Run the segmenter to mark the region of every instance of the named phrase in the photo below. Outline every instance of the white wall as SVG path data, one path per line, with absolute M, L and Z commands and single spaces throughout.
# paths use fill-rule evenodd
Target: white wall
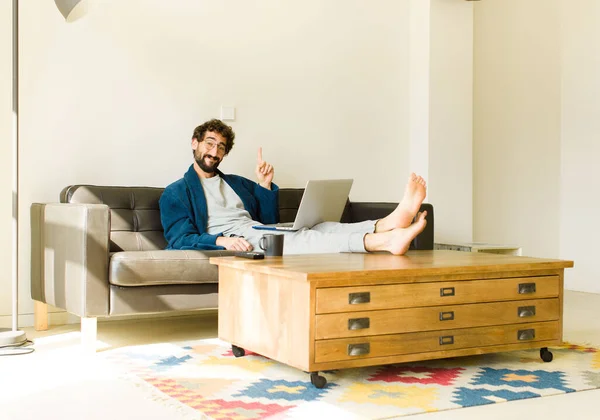
M 409 152 L 410 170 L 424 177 L 424 179 L 429 180 L 429 125 L 430 103 L 431 47 L 430 43 L 431 23 L 431 7 L 432 0 L 410 0 L 409 39 L 409 60 L 408 64 L 409 72 Z M 428 202 L 430 197 L 425 197 Z
M 561 112 L 560 89 L 560 46 L 558 0 L 486 0 L 475 4 L 474 49 L 474 134 L 473 156 L 474 240 L 479 241 L 522 245 L 524 255 L 555 258 L 559 256 Z
M 72 183 L 82 183 L 163 186 L 180 177 L 191 161 L 189 142 L 194 126 L 218 114 L 220 104 L 237 107 L 237 120 L 232 124 L 237 134 L 237 145 L 221 168 L 253 178 L 256 148 L 263 145 L 264 157 L 276 166 L 276 182 L 283 186 L 302 186 L 308 178 L 353 176 L 355 183 L 350 197 L 354 200 L 398 201 L 409 170 L 409 2 L 353 0 L 311 0 L 302 2 L 218 0 L 165 2 L 161 0 L 108 0 L 95 3 L 85 18 L 66 24 L 51 2 L 21 2 L 21 213 L 20 298 L 22 314 L 30 314 L 33 308 L 29 295 L 29 207 L 32 202 L 56 201 L 61 188 Z M 463 122 L 466 128 L 447 122 L 447 141 L 462 145 L 470 124 Z M 471 39 L 468 31 L 458 31 L 445 48 L 461 50 Z M 445 102 L 456 90 L 442 90 L 432 93 L 432 103 Z M 446 109 L 460 121 L 470 108 L 468 102 L 459 109 Z M 464 162 L 462 146 L 451 159 L 468 167 L 470 156 Z M 444 25 L 471 25 L 462 18 L 457 23 L 448 18 Z M 443 37 L 438 31 L 437 54 L 444 50 Z M 450 66 L 454 78 L 468 66 Z M 0 315 L 9 313 L 11 306 L 1 305 Z M 8 278 L 0 281 L 1 290 L 8 290 Z M 464 8 L 469 3 L 459 2 L 456 7 Z M 444 60 L 436 61 L 448 68 Z
M 428 201 L 435 204 L 435 241 L 440 242 L 471 242 L 473 233 L 473 216 L 472 129 L 473 107 L 473 3 L 447 0 L 433 0 L 431 4 L 431 54 L 429 133 L 429 154 Z
M 600 268 L 597 264 L 597 234 L 600 230 L 600 171 L 597 161 L 600 154 L 600 48 L 600 3 L 595 0 L 570 1 L 566 0 L 486 0 L 475 7 L 474 192 L 474 235 L 476 240 L 520 244 L 526 255 L 574 260 L 575 267 L 565 271 L 565 288 L 572 290 L 600 293 Z
M 12 1 L 0 1 L 0 8 L 0 316 L 10 314 L 12 309 L 11 302 L 12 232 L 12 119 Z M 6 326 L 10 326 L 9 319 Z
M 569 289 L 600 293 L 600 268 L 597 263 L 599 246 L 597 242 L 600 227 L 600 144 L 600 3 L 596 0 L 583 0 L 575 1 L 561 0 L 562 52 L 561 60 L 562 70 L 561 188 L 560 199 L 561 204 L 560 223 L 560 257 L 575 260 L 575 268 L 567 270 L 566 285 Z
M 33 186 L 27 199 L 54 199 L 60 187 L 72 182 L 92 182 L 163 185 L 181 176 L 190 161 L 189 139 L 194 126 L 218 114 L 220 104 L 236 106 L 238 142 L 222 169 L 252 177 L 257 147 L 262 144 L 265 158 L 276 165 L 276 181 L 285 186 L 301 186 L 311 177 L 353 176 L 356 180 L 352 193 L 354 197 L 397 199 L 400 179 L 374 186 L 372 181 L 386 175 L 385 168 L 393 165 L 402 176 L 408 169 L 402 152 L 406 145 L 407 117 L 407 7 L 401 2 L 379 2 L 379 7 L 362 7 L 366 2 L 328 1 L 291 2 L 269 1 L 178 1 L 165 8 L 164 1 L 100 1 L 85 18 L 72 24 L 63 23 L 53 5 L 23 5 L 23 79 L 28 82 L 23 91 L 23 146 L 34 149 L 26 161 L 44 172 L 45 183 L 36 187 L 33 170 L 27 183 Z M 45 142 L 38 141 L 39 133 L 44 133 Z

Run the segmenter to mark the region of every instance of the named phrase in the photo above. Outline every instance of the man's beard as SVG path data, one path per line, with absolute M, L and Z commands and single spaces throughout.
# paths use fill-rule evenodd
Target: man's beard
M 208 154 L 203 154 L 199 156 L 195 152 L 195 160 L 198 165 L 204 172 L 209 173 L 214 173 L 218 167 L 221 161 L 218 157 L 212 156 Z M 216 159 L 216 160 L 207 159 L 208 155 L 209 156 Z

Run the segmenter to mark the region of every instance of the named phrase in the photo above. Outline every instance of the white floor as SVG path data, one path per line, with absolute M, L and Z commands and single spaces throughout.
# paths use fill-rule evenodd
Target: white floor
M 116 371 L 93 355 L 85 355 L 80 351 L 78 325 L 54 326 L 42 333 L 26 329 L 28 338 L 35 341 L 35 352 L 28 355 L 0 357 L 0 420 L 23 419 L 185 419 L 202 418 L 199 414 L 178 404 L 165 404 L 155 400 L 134 383 L 120 379 Z M 418 415 L 408 418 L 430 420 L 510 419 L 595 419 L 600 417 L 600 389 L 569 394 Z M 212 311 L 193 316 L 110 322 L 99 322 L 98 327 L 99 348 L 108 349 L 130 345 L 189 340 L 216 337 L 216 313 Z M 573 343 L 600 346 L 600 295 L 566 291 L 565 296 L 564 321 L 564 340 Z

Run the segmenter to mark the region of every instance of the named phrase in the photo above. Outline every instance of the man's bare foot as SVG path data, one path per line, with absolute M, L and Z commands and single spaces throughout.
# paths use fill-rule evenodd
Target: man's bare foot
M 400 203 L 394 211 L 384 218 L 379 220 L 375 227 L 375 232 L 383 232 L 390 231 L 397 228 L 405 228 L 410 226 L 422 203 L 426 195 L 426 181 L 412 172 L 406 185 L 404 195 Z
M 416 221 L 408 227 L 404 228 L 396 228 L 387 232 L 369 234 L 365 236 L 365 249 L 368 251 L 387 251 L 395 255 L 402 255 L 407 252 L 413 239 L 420 233 L 423 231 L 427 223 L 426 218 L 427 212 L 425 211 L 418 214 Z

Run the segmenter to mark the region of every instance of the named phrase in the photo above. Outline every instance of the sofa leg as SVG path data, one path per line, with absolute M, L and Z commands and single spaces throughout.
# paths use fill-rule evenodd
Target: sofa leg
M 97 328 L 97 317 L 81 317 L 81 342 L 83 350 L 87 353 L 94 353 L 96 350 Z
M 34 301 L 34 327 L 36 331 L 43 331 L 48 330 L 48 311 L 47 304 L 39 301 Z

